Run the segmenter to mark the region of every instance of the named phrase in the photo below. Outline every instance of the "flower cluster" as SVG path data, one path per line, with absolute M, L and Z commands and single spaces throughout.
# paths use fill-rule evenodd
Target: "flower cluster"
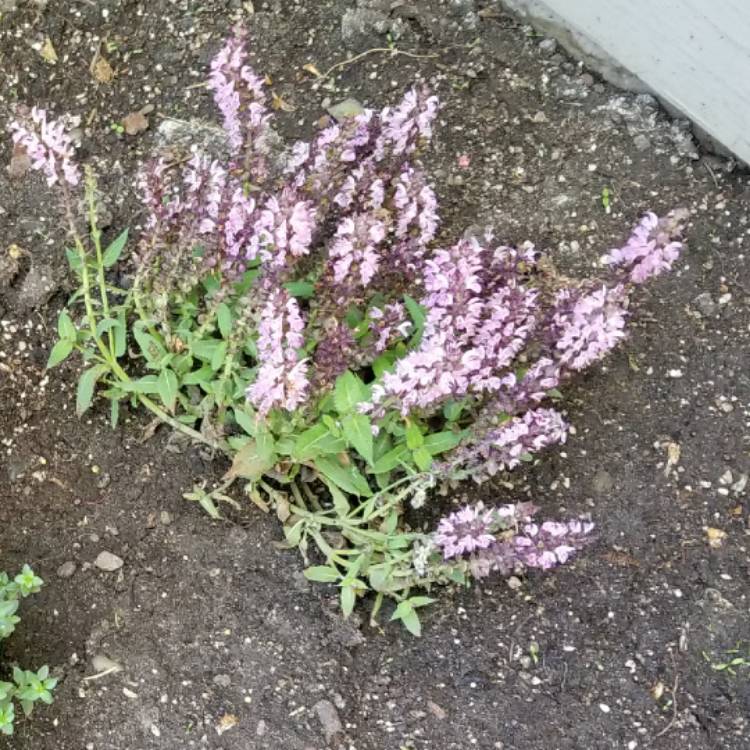
M 676 210 L 666 217 L 660 219 L 654 212 L 648 212 L 634 229 L 631 236 L 623 247 L 612 250 L 601 259 L 605 264 L 622 269 L 630 282 L 639 284 L 670 269 L 679 256 L 683 245 L 679 240 L 682 222 L 687 219 L 687 212 L 683 210 Z
M 243 29 L 237 28 L 233 37 L 230 38 L 212 61 L 208 87 L 213 91 L 215 102 L 223 117 L 223 122 L 230 147 L 236 152 L 245 149 L 252 149 L 258 157 L 267 151 L 268 123 L 270 116 L 264 103 L 265 99 L 264 82 L 246 63 L 247 55 L 245 43 L 246 34 Z M 254 165 L 256 169 L 264 163 L 256 159 Z
M 33 169 L 43 171 L 50 186 L 61 181 L 75 187 L 80 181 L 80 172 L 75 162 L 75 149 L 70 135 L 66 132 L 65 125 L 61 120 L 48 120 L 46 111 L 35 107 L 31 111 L 30 116 L 11 122 L 9 128 L 12 134 L 13 143 L 22 146 L 29 157 Z
M 532 455 L 551 445 L 565 442 L 567 435 L 567 426 L 560 414 L 553 409 L 535 408 L 527 411 L 506 421 L 498 427 L 477 430 L 476 435 L 454 451 L 448 460 L 437 465 L 435 469 L 438 473 L 455 477 L 471 477 L 475 482 L 480 482 L 502 471 L 512 470 L 525 460 L 530 460 Z
M 447 562 L 466 558 L 473 577 L 482 578 L 496 571 L 504 575 L 530 568 L 548 569 L 567 562 L 589 539 L 595 524 L 576 519 L 565 522 L 547 521 L 541 524 L 532 523 L 530 517 L 539 509 L 529 504 L 509 505 L 487 509 L 481 502 L 473 506 L 467 506 L 441 519 L 430 541 Z
M 257 346 L 260 365 L 256 379 L 248 388 L 247 396 L 262 417 L 274 407 L 280 407 L 292 412 L 305 401 L 309 384 L 307 374 L 307 361 L 298 357 L 298 352 L 304 345 L 303 333 L 304 325 L 296 300 L 283 291 L 275 291 L 270 296 L 261 313 Z
M 558 274 L 550 259 L 528 242 L 517 247 L 496 243 L 490 233 L 437 244 L 440 219 L 436 196 L 420 160 L 438 113 L 438 99 L 416 86 L 394 107 L 330 121 L 311 139 L 284 151 L 274 129 L 262 78 L 248 65 L 244 31 L 238 29 L 213 60 L 208 84 L 223 118 L 227 146 L 216 159 L 194 146 L 191 158 L 171 164 L 159 159 L 146 165 L 139 181 L 147 216 L 140 246 L 124 269 L 135 273 L 127 292 L 109 282 L 111 259 L 123 249 L 126 231 L 104 251 L 95 227 L 90 242 L 76 228 L 70 186 L 80 181 L 70 137 L 40 110 L 12 126 L 14 141 L 63 193 L 75 243 L 85 322 L 83 330 L 63 311 L 49 362 L 53 367 L 78 348 L 92 364 L 82 375 L 78 412 L 88 409 L 97 378 L 117 420 L 119 400 L 133 398 L 174 428 L 236 458 L 231 476 L 247 477 L 254 501 L 271 505 L 287 521 L 286 541 L 304 552 L 313 544 L 326 561 L 305 571 L 311 579 L 339 583 L 344 614 L 350 614 L 364 586 L 377 591 L 375 611 L 385 593 L 400 601 L 394 613 L 412 633 L 421 632 L 416 610 L 430 600 L 408 593 L 413 586 L 554 567 L 569 560 L 591 537 L 593 523 L 579 520 L 535 522 L 533 505 L 467 506 L 442 518 L 430 535 L 404 519 L 433 499 L 429 491 L 439 483 L 468 478 L 481 481 L 530 461 L 545 447 L 565 442 L 569 426 L 548 400 L 561 398 L 558 387 L 610 353 L 626 336 L 630 298 L 636 286 L 668 270 L 680 253 L 685 212 L 644 216 L 625 245 L 603 257 L 606 270 L 594 279 L 574 280 Z M 127 371 L 130 325 L 146 376 Z M 225 497 L 222 488 L 186 494 L 207 509 Z M 263 453 L 262 461 L 247 467 L 244 445 Z M 86 180 L 86 196 L 95 203 L 94 177 Z

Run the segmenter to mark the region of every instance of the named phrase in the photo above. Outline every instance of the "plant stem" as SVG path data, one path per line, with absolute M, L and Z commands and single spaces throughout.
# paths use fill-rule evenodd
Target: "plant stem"
M 137 394 L 138 400 L 158 418 L 173 428 L 191 437 L 191 438 L 225 454 L 231 457 L 232 454 L 228 446 L 222 441 L 217 441 L 206 437 L 196 430 L 180 422 L 165 412 L 154 402 L 149 398 L 143 394 Z M 123 380 L 128 381 L 129 377 L 121 371 L 124 376 Z
M 97 266 L 97 277 L 103 313 L 106 319 L 110 315 L 101 244 L 101 232 L 98 227 L 97 223 L 96 204 L 95 200 L 96 182 L 91 168 L 87 166 L 85 191 L 88 209 L 88 217 L 91 235 L 95 247 Z M 116 359 L 114 336 L 110 329 L 107 333 L 107 339 L 111 358 Z

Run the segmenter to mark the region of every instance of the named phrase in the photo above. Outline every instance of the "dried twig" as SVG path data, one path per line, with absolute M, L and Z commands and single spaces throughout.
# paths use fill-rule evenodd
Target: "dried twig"
M 674 676 L 674 681 L 671 689 L 672 699 L 672 717 L 669 723 L 658 733 L 654 736 L 653 740 L 655 740 L 667 733 L 672 728 L 676 722 L 678 713 L 677 698 L 676 694 L 679 684 L 679 676 L 677 672 L 676 660 L 675 659 L 674 654 L 670 649 L 670 655 L 672 660 Z
M 433 59 L 439 57 L 438 53 L 424 54 L 419 54 L 388 47 L 383 48 L 371 48 L 353 57 L 335 64 L 324 73 L 319 76 L 319 80 L 324 80 L 330 77 L 331 74 L 337 70 L 345 67 L 357 62 L 365 57 L 375 53 L 389 53 L 393 56 L 400 55 L 415 59 Z

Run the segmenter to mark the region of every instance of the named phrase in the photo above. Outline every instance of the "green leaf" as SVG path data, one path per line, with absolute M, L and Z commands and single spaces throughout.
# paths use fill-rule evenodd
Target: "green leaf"
M 312 297 L 314 292 L 314 284 L 305 280 L 298 280 L 300 281 L 288 282 L 284 286 L 291 296 L 306 299 Z
M 362 380 L 356 375 L 350 371 L 347 371 L 337 378 L 333 391 L 334 405 L 339 414 L 343 415 L 353 411 L 356 406 L 360 403 L 369 399 L 369 390 Z
M 424 445 L 424 437 L 418 424 L 410 421 L 407 425 L 405 432 L 407 447 L 412 450 L 414 450 Z
M 426 606 L 436 601 L 435 599 L 425 596 L 417 596 L 415 597 L 410 597 L 408 600 L 412 607 L 416 608 Z
M 401 463 L 407 454 L 408 449 L 404 444 L 398 445 L 376 461 L 373 467 L 373 473 L 378 474 L 389 472 L 401 465 Z
M 100 320 L 96 327 L 96 334 L 97 338 L 101 338 L 103 334 L 117 325 L 118 325 L 118 321 L 115 319 L 110 317 Z
M 465 435 L 464 433 L 449 431 L 429 434 L 424 438 L 424 446 L 430 454 L 434 456 L 454 448 L 459 444 Z
M 206 339 L 204 340 L 199 340 L 192 344 L 191 348 L 194 355 L 203 361 L 210 362 L 212 359 L 216 349 L 222 342 L 216 339 Z
M 443 414 L 447 421 L 454 422 L 459 419 L 465 406 L 465 402 L 452 400 L 446 403 L 443 407 Z
M 421 446 L 412 452 L 412 456 L 417 467 L 422 471 L 427 471 L 431 467 L 433 459 L 431 454 L 425 446 Z
M 46 366 L 47 370 L 56 366 L 62 362 L 72 353 L 74 346 L 73 342 L 67 339 L 62 339 L 55 344 L 50 353 Z
M 105 268 L 109 268 L 115 264 L 119 258 L 124 248 L 128 238 L 128 229 L 126 228 L 107 248 L 104 253 L 102 261 Z
M 533 462 L 534 458 L 532 454 L 528 452 L 523 452 L 519 457 L 521 461 L 526 462 L 528 463 Z
M 82 267 L 81 262 L 80 256 L 76 250 L 72 249 L 66 249 L 65 254 L 70 267 L 75 273 L 79 273 Z
M 384 592 L 388 590 L 389 578 L 389 573 L 386 568 L 379 566 L 377 567 L 373 566 L 368 569 L 368 575 L 370 586 L 375 592 Z
M 147 375 L 133 381 L 120 382 L 119 387 L 126 392 L 146 394 L 158 394 L 159 390 L 158 379 L 156 375 Z
M 148 364 L 153 367 L 157 366 L 160 361 L 167 353 L 166 349 L 161 342 L 145 330 L 142 324 L 136 323 L 133 328 L 133 334 Z
M 174 412 L 179 388 L 178 380 L 176 374 L 170 369 L 167 368 L 162 370 L 158 377 L 157 385 L 159 395 L 163 403 L 170 412 Z
M 84 371 L 80 377 L 77 388 L 76 405 L 76 412 L 79 417 L 89 408 L 92 402 L 96 384 L 99 379 L 109 368 L 103 364 L 98 364 Z
M 195 385 L 210 380 L 213 375 L 214 371 L 209 365 L 205 365 L 199 369 L 187 374 L 182 381 L 184 385 Z
M 227 341 L 221 341 L 214 351 L 210 363 L 213 370 L 218 371 L 222 366 L 225 360 L 227 351 Z
M 321 565 L 319 566 L 313 566 L 306 568 L 303 572 L 304 575 L 308 580 L 323 583 L 330 583 L 337 582 L 341 577 L 338 571 L 334 567 Z
M 404 303 L 412 320 L 414 329 L 411 340 L 411 345 L 416 346 L 421 339 L 426 317 L 426 309 L 409 295 L 404 295 Z
M 391 350 L 389 350 L 380 355 L 373 361 L 372 366 L 373 372 L 376 378 L 380 378 L 385 372 L 390 372 L 393 368 L 394 364 L 397 359 L 396 353 Z
M 62 310 L 58 317 L 57 329 L 60 338 L 74 343 L 77 339 L 77 329 L 71 318 L 66 310 Z
M 314 463 L 319 472 L 345 492 L 358 496 L 370 497 L 372 492 L 366 480 L 353 464 L 346 466 L 342 465 L 340 461 L 332 457 L 320 456 L 315 459 Z
M 409 600 L 405 600 L 398 605 L 391 618 L 391 621 L 398 620 L 402 621 L 407 630 L 417 637 L 421 635 L 421 624 L 418 616 L 413 606 Z
M 257 425 L 253 417 L 248 412 L 241 408 L 235 408 L 233 413 L 236 422 L 244 431 L 244 432 L 252 437 L 254 437 L 257 431 Z
M 118 423 L 119 419 L 119 400 L 114 397 L 111 401 L 110 412 L 110 422 L 112 429 L 115 429 Z
M 227 437 L 227 441 L 229 445 L 234 451 L 238 451 L 248 443 L 249 437 L 245 435 L 231 435 Z
M 217 319 L 218 325 L 222 338 L 228 339 L 233 327 L 233 318 L 232 313 L 229 307 L 226 303 L 221 303 L 217 309 Z
M 331 434 L 330 430 L 322 422 L 317 424 L 301 433 L 297 438 L 292 453 L 294 459 L 301 462 L 325 454 L 337 453 L 347 448 L 344 440 Z
M 342 425 L 345 438 L 371 466 L 373 463 L 373 437 L 370 417 L 364 414 L 352 413 L 342 418 Z
M 227 473 L 225 479 L 240 477 L 251 481 L 256 481 L 275 465 L 276 457 L 273 439 L 268 432 L 258 432 L 255 439 L 251 439 L 236 453 L 231 467 Z
M 550 397 L 555 400 L 559 400 L 563 399 L 563 394 L 556 388 L 552 388 L 547 392 Z
M 345 494 L 330 480 L 324 480 L 331 494 L 334 508 L 340 517 L 345 517 L 350 513 L 351 508 Z
M 352 586 L 342 586 L 340 593 L 340 603 L 344 618 L 348 618 L 353 611 L 356 600 L 356 589 Z

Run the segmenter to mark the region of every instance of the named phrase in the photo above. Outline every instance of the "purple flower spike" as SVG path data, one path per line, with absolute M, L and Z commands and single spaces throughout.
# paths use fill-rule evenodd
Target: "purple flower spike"
M 60 120 L 47 120 L 47 111 L 35 107 L 31 111 L 30 118 L 24 121 L 17 120 L 10 123 L 9 128 L 12 134 L 12 143 L 21 145 L 27 152 L 33 169 L 44 171 L 49 187 L 61 181 L 73 186 L 79 185 L 80 180 L 80 172 L 74 161 L 75 151 L 71 138 L 65 129 L 64 123 Z
M 236 152 L 248 147 L 260 157 L 266 149 L 266 142 L 270 115 L 265 105 L 264 81 L 246 64 L 247 54 L 245 47 L 246 31 L 238 26 L 233 37 L 229 38 L 223 47 L 212 61 L 208 85 L 213 92 L 215 103 L 223 115 L 224 126 L 230 146 Z M 256 170 L 263 171 L 263 159 L 259 158 Z
M 441 519 L 433 539 L 434 543 L 442 549 L 445 560 L 471 553 L 480 549 L 486 549 L 495 542 L 495 537 L 491 532 L 494 516 L 494 510 L 485 510 L 481 502 L 474 506 L 468 506 Z
M 567 289 L 558 293 L 556 301 L 557 309 L 553 316 L 551 328 L 555 343 L 556 354 L 563 365 L 573 370 L 581 370 L 608 354 L 625 336 L 626 310 L 626 293 L 622 284 L 612 288 L 603 285 L 589 293 L 577 293 Z
M 468 506 L 441 519 L 432 537 L 432 543 L 442 551 L 445 560 L 466 559 L 473 577 L 482 578 L 495 571 L 505 575 L 531 568 L 549 569 L 566 562 L 588 542 L 595 524 L 576 519 L 565 522 L 547 521 L 541 524 L 531 523 L 529 518 L 538 508 L 526 503 L 486 509 L 481 502 L 474 506 Z M 523 524 L 519 531 L 514 527 Z
M 306 360 L 299 360 L 298 351 L 304 344 L 303 331 L 305 325 L 299 311 L 297 301 L 284 290 L 274 291 L 262 311 L 257 346 L 260 366 L 255 382 L 250 385 L 247 391 L 247 397 L 261 416 L 265 416 L 273 407 L 292 411 L 305 401 L 309 385 Z
M 684 209 L 677 209 L 661 219 L 651 212 L 647 213 L 634 229 L 631 236 L 623 247 L 612 250 L 601 259 L 605 264 L 619 268 L 626 273 L 629 281 L 638 285 L 670 269 L 681 253 L 683 246 L 680 240 L 684 222 L 687 218 L 688 212 Z
M 534 524 L 526 524 L 522 530 L 522 534 L 516 536 L 513 540 L 520 563 L 526 567 L 533 568 L 540 568 L 546 570 L 568 561 L 583 545 L 594 528 L 594 524 L 590 522 L 584 522 L 576 519 L 568 522 L 545 522 L 540 525 Z

